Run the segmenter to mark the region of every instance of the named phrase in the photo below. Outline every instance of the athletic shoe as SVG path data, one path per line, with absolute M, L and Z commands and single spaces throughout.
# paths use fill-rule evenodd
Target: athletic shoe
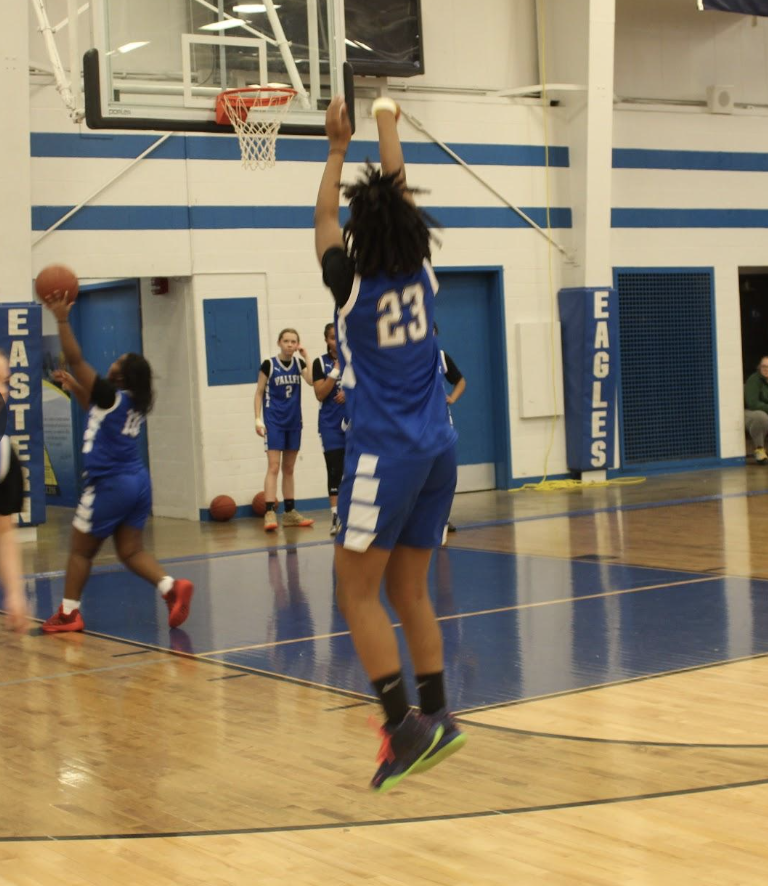
M 335 537 L 339 532 L 341 528 L 341 524 L 338 517 L 338 514 L 332 514 L 332 521 L 330 529 L 330 536 Z
M 277 518 L 276 514 L 274 510 L 270 510 L 265 513 L 264 518 L 264 530 L 268 532 L 277 530 L 278 524 Z
M 427 771 L 460 749 L 466 744 L 467 736 L 460 731 L 453 715 L 444 708 L 432 715 L 423 715 L 443 726 L 443 733 L 440 739 L 430 752 L 414 767 L 413 773 L 421 773 Z
M 78 608 L 68 615 L 64 614 L 63 605 L 60 605 L 58 611 L 42 624 L 41 628 L 44 633 L 73 632 L 84 630 L 84 622 Z
M 766 464 L 768 461 L 768 456 L 764 447 L 756 447 L 754 451 L 754 455 L 756 463 L 761 464 Z
M 185 622 L 189 614 L 190 604 L 194 591 L 194 585 L 188 580 L 179 579 L 174 581 L 173 587 L 164 597 L 169 613 L 168 623 L 170 628 L 176 628 Z
M 456 526 L 449 521 L 447 524 L 447 532 L 450 533 L 456 532 Z
M 314 519 L 306 518 L 297 511 L 293 510 L 284 513 L 283 515 L 282 524 L 284 528 L 289 527 L 311 527 L 314 523 Z
M 438 720 L 426 717 L 410 710 L 405 718 L 397 727 L 381 726 L 380 731 L 382 742 L 377 759 L 379 766 L 371 782 L 371 789 L 383 793 L 393 788 L 405 777 L 415 771 L 417 764 L 423 760 L 438 743 L 442 737 L 444 728 Z

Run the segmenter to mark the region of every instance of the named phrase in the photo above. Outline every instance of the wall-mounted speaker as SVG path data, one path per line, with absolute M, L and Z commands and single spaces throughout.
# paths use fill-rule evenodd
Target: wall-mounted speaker
M 718 114 L 732 114 L 734 109 L 733 86 L 720 86 L 714 85 L 707 87 L 706 92 L 708 108 L 711 113 Z

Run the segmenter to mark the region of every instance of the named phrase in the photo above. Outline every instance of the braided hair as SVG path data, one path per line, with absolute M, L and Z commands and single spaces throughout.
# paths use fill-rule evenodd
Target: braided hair
M 126 353 L 120 362 L 121 387 L 131 393 L 135 407 L 140 412 L 145 415 L 151 411 L 154 399 L 154 394 L 152 386 L 152 372 L 150 364 L 142 355 L 134 353 Z
M 419 193 L 416 189 L 404 188 L 400 181 L 400 170 L 387 174 L 367 163 L 363 177 L 353 184 L 344 186 L 343 195 L 349 199 L 350 217 L 343 229 L 344 244 L 347 252 L 354 263 L 356 272 L 365 278 L 383 273 L 390 277 L 418 272 L 424 260 L 431 257 L 430 242 L 432 238 L 429 227 L 439 227 L 438 223 L 428 214 L 406 199 L 405 194 Z

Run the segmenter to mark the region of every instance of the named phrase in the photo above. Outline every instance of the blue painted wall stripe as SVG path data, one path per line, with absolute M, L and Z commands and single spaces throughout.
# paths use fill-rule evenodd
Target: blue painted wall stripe
M 611 211 L 611 223 L 614 228 L 768 228 L 768 209 L 671 209 L 649 208 L 618 208 Z
M 105 230 L 262 229 L 313 229 L 314 207 L 309 206 L 138 206 L 86 206 L 63 225 L 60 230 Z M 427 207 L 429 211 L 447 228 L 527 228 L 527 223 L 506 207 Z M 72 208 L 68 206 L 37 206 L 32 209 L 32 230 L 45 230 Z M 550 211 L 552 228 L 571 228 L 571 211 L 567 208 L 555 208 Z M 546 210 L 542 206 L 523 209 L 540 226 L 546 225 Z M 342 223 L 346 213 L 342 211 Z
M 152 134 L 106 135 L 38 132 L 31 134 L 30 145 L 32 157 L 99 158 L 135 158 L 160 137 L 160 133 Z M 179 159 L 240 161 L 240 151 L 235 137 L 177 135 L 171 137 L 147 159 Z M 546 164 L 544 146 L 528 145 L 474 144 L 451 144 L 451 148 L 468 163 L 475 165 L 521 166 L 542 167 Z M 327 142 L 318 138 L 282 138 L 278 140 L 277 155 L 279 161 L 308 162 L 323 162 L 327 155 Z M 452 165 L 456 162 L 435 144 L 407 143 L 403 145 L 406 162 L 416 164 Z M 351 144 L 347 159 L 356 163 L 378 160 L 378 143 L 373 141 L 356 141 Z M 568 147 L 549 148 L 549 165 L 553 167 L 569 167 Z
M 613 149 L 613 168 L 622 169 L 659 169 L 682 170 L 722 171 L 768 172 L 768 153 L 746 152 L 729 152 L 643 149 L 617 149 Z
M 186 230 L 190 227 L 188 206 L 86 206 L 65 223 L 59 230 L 80 231 L 93 230 Z M 47 229 L 72 208 L 67 206 L 34 206 L 32 210 L 32 229 L 37 231 Z

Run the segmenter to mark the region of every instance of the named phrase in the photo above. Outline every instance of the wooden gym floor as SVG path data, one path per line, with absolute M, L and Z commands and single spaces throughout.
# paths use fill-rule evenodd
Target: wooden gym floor
M 86 635 L 0 637 L 0 748 L 0 884 L 18 886 L 172 886 L 250 884 L 610 884 L 761 884 L 768 857 L 763 828 L 768 801 L 768 557 L 762 520 L 768 520 L 768 468 L 750 467 L 652 478 L 642 485 L 570 492 L 459 495 L 452 514 L 459 529 L 435 558 L 431 586 L 444 630 L 448 691 L 470 740 L 463 753 L 381 797 L 367 790 L 378 742 L 365 721 L 376 711 L 333 599 L 332 550 L 325 513 L 314 528 L 265 537 L 257 519 L 219 525 L 155 519 L 147 539 L 173 575 L 192 577 L 197 587 L 193 613 L 182 630 L 168 631 L 156 593 L 119 568 L 109 547 L 101 554 L 85 598 Z M 36 617 L 45 618 L 60 601 L 70 512 L 52 510 L 37 544 L 24 551 L 28 589 Z

